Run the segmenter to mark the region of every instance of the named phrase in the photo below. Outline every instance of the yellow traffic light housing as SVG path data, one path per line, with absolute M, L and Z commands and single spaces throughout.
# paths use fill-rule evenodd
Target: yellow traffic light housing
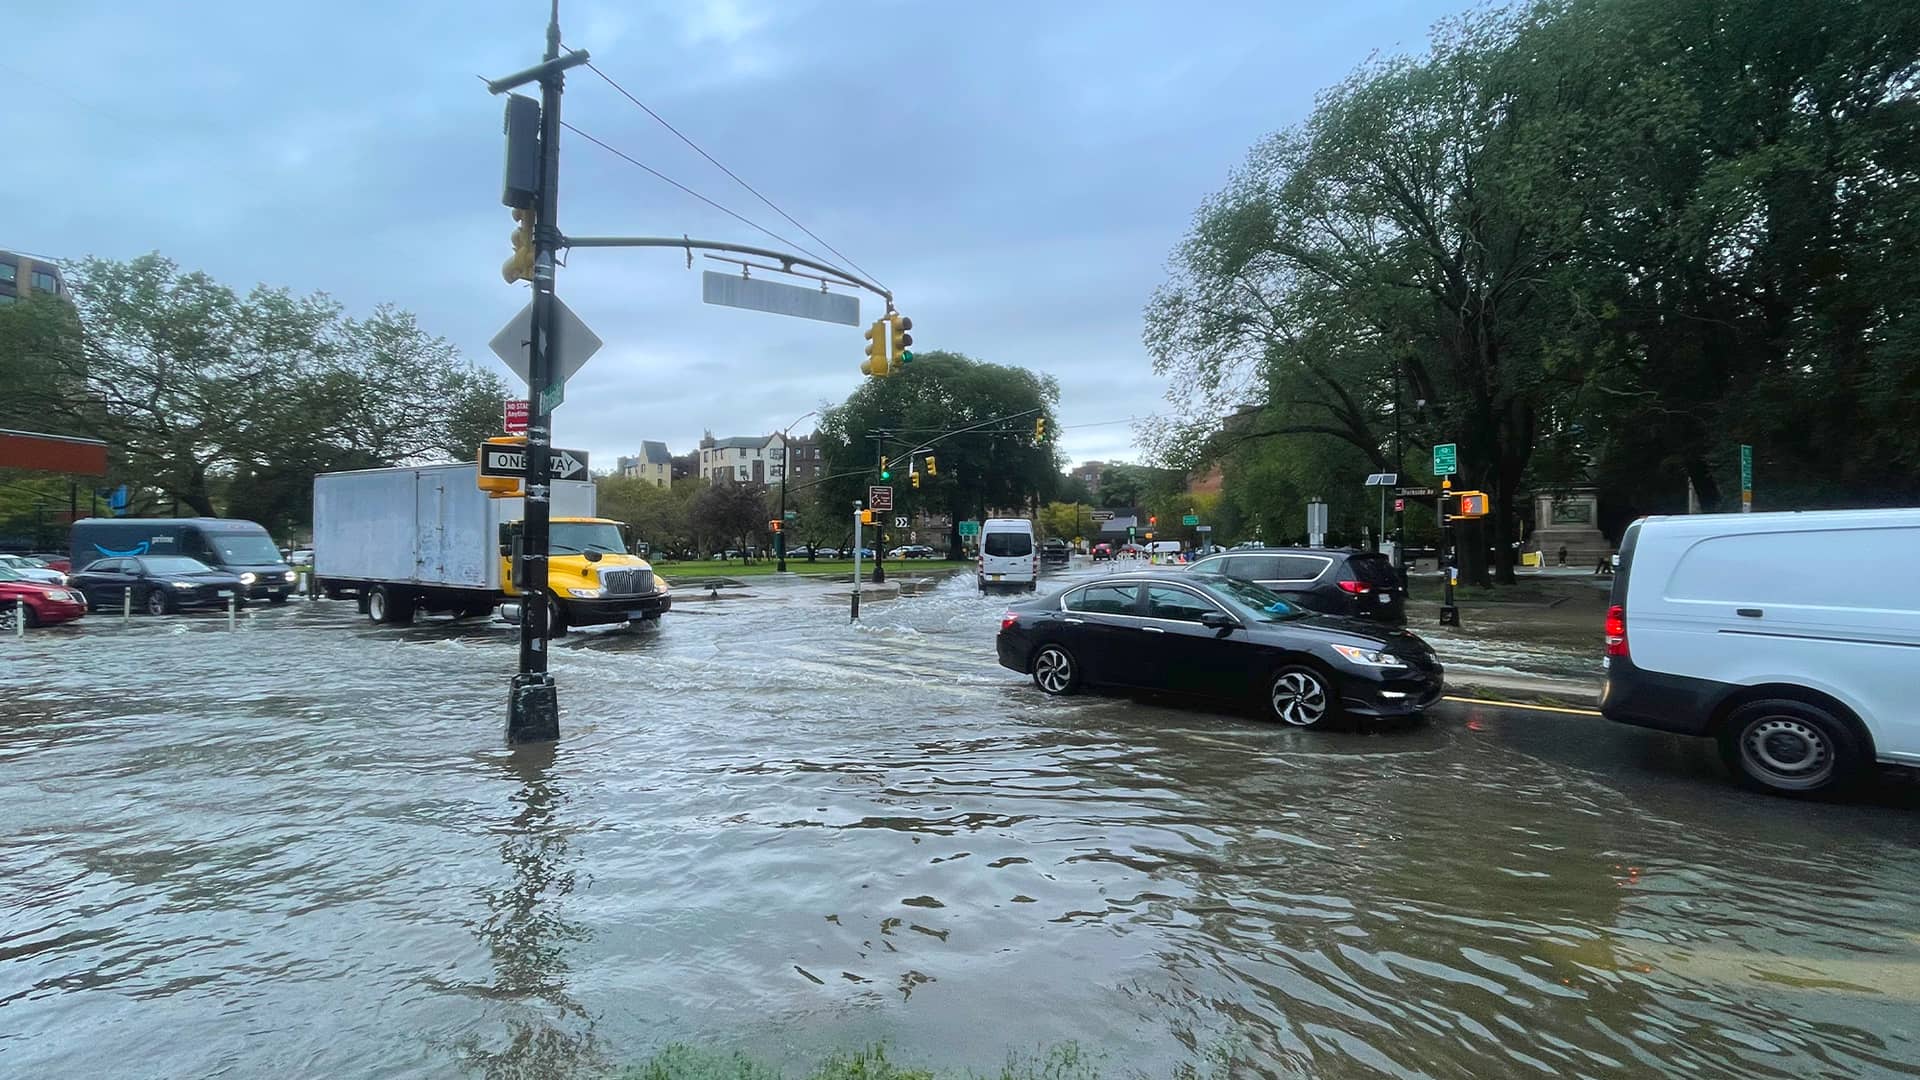
M 521 477 L 509 476 L 490 476 L 483 473 L 477 476 L 477 486 L 479 490 L 487 492 L 491 498 L 508 498 L 519 497 L 523 494 Z M 487 439 L 475 458 L 484 466 L 485 446 L 506 446 L 524 449 L 528 439 L 524 436 L 501 436 Z
M 882 455 L 879 460 L 879 478 L 883 481 L 891 481 L 891 473 L 887 457 Z
M 937 476 L 936 460 L 934 456 L 928 455 L 926 458 L 926 471 L 929 476 Z
M 1479 518 L 1487 516 L 1489 512 L 1489 500 L 1487 494 L 1481 491 L 1462 491 L 1457 493 L 1458 507 L 1453 516 L 1460 518 Z
M 1034 436 L 1036 441 L 1044 441 L 1046 434 L 1046 421 L 1044 417 L 1040 417 L 1035 419 L 1035 425 Z
M 534 211 L 530 207 L 512 209 L 512 215 L 517 224 L 510 238 L 513 246 L 513 254 L 503 263 L 502 274 L 505 282 L 532 281 L 535 262 Z
M 861 366 L 861 372 L 866 375 L 884 378 L 890 374 L 890 367 L 888 359 L 888 340 L 885 320 L 876 320 L 863 335 L 867 342 L 866 357 Z
M 918 489 L 920 486 L 920 476 L 916 471 L 910 475 L 911 488 Z
M 892 362 L 897 365 L 910 364 L 915 358 L 915 354 L 910 350 L 914 340 L 909 332 L 912 328 L 913 324 L 911 319 L 897 312 L 890 312 L 884 317 L 890 328 L 889 343 L 889 351 Z
M 875 511 L 868 509 L 864 509 L 859 512 L 859 520 L 862 525 L 870 526 L 876 524 L 875 515 Z

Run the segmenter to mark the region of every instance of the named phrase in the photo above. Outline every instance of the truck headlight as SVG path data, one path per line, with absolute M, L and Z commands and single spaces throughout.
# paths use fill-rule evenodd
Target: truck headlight
M 239 575 L 239 581 L 243 584 L 250 585 L 254 583 L 257 579 L 256 575 L 252 572 L 244 572 Z
M 600 598 L 606 595 L 604 588 L 597 587 L 595 588 L 569 588 L 568 593 L 577 598 Z
M 294 570 L 289 570 L 284 573 L 284 580 L 289 583 L 296 582 L 298 575 Z
M 1351 646 L 1335 644 L 1331 647 L 1346 659 L 1358 665 L 1385 668 L 1404 668 L 1409 666 L 1405 661 L 1398 657 L 1388 653 Z

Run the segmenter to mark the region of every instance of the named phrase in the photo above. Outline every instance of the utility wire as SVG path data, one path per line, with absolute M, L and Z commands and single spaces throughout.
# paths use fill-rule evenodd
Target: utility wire
M 585 66 L 615 90 L 639 108 L 780 216 L 838 257 L 854 270 L 885 288 L 884 283 L 857 263 L 795 219 L 636 97 L 594 64 L 589 61 Z
M 755 222 L 677 181 L 562 119 L 561 126 L 690 196 L 765 234 L 822 262 L 830 261 L 814 251 Z

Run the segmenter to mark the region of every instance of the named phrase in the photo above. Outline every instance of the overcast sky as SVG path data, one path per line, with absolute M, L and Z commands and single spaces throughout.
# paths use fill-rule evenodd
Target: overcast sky
M 1061 382 L 1061 445 L 1072 459 L 1135 459 L 1130 418 L 1160 412 L 1164 390 L 1141 343 L 1141 311 L 1196 208 L 1262 135 L 1302 120 L 1316 93 L 1376 51 L 1412 51 L 1459 0 L 1052 4 L 563 1 L 563 36 L 636 96 L 893 291 L 921 346 L 1051 373 Z M 547 0 L 471 0 L 435 5 L 362 2 L 141 4 L 65 1 L 0 10 L 0 78 L 10 89 L 0 128 L 11 180 L 0 247 L 55 257 L 165 255 L 242 289 L 256 282 L 329 292 L 358 314 L 385 300 L 409 308 L 478 362 L 498 367 L 486 344 L 529 295 L 498 276 L 513 223 L 499 201 L 502 103 L 478 82 L 539 60 Z M 576 251 L 559 277 L 559 294 L 608 344 L 571 383 L 556 422 L 556 442 L 592 451 L 600 468 L 652 437 L 683 453 L 709 428 L 718 436 L 765 433 L 856 388 L 863 343 L 855 328 L 701 304 L 699 270 L 727 268 L 675 251 Z M 560 226 L 573 234 L 678 235 L 784 247 L 569 133 L 563 140 Z M 562 113 L 569 122 L 777 233 L 817 247 L 590 72 L 571 76 Z M 881 310 L 863 295 L 863 320 Z

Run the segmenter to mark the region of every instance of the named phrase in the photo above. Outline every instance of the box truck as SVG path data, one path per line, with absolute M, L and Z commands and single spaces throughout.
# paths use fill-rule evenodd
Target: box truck
M 478 489 L 476 463 L 333 472 L 316 476 L 314 483 L 314 576 L 327 597 L 356 597 L 361 612 L 376 622 L 405 624 L 421 611 L 470 616 L 488 615 L 504 602 L 521 600 L 522 591 L 514 585 L 511 554 L 518 549 L 524 501 L 518 498 L 494 498 Z M 656 620 L 671 607 L 669 588 L 645 560 L 627 552 L 621 523 L 595 516 L 595 486 L 589 481 L 553 481 L 548 569 L 549 625 L 557 635 L 570 626 Z

